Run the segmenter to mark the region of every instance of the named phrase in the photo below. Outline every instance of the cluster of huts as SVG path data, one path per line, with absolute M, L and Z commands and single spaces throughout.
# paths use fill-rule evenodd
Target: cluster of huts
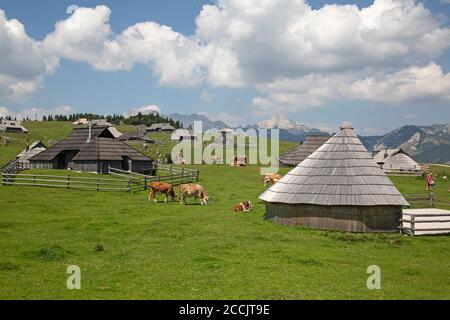
M 277 223 L 298 226 L 304 226 L 317 229 L 349 231 L 354 232 L 391 232 L 398 231 L 403 206 L 410 206 L 388 177 L 382 168 L 364 146 L 351 126 L 342 126 L 340 131 L 332 137 L 309 138 L 304 144 L 286 156 L 280 158 L 280 163 L 285 162 L 294 163 L 300 160 L 296 167 L 287 174 L 278 182 L 264 192 L 260 197 L 265 203 L 267 218 Z M 318 148 L 314 150 L 313 146 Z

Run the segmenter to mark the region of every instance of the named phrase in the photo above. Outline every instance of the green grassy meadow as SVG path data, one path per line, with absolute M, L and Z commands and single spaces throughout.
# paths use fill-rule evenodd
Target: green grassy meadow
M 320 231 L 276 225 L 264 220 L 264 204 L 256 199 L 264 190 L 258 167 L 232 168 L 228 166 L 190 166 L 200 170 L 200 183 L 204 185 L 210 197 L 210 206 L 202 206 L 190 199 L 186 207 L 181 207 L 178 202 L 160 203 L 156 204 L 148 202 L 146 192 L 92 192 L 46 188 L 0 186 L 0 299 L 431 299 L 450 299 L 450 236 L 413 237 L 396 234 L 355 234 Z M 425 193 L 424 180 L 416 177 L 391 177 L 402 193 Z M 366 271 L 369 265 L 379 265 L 382 273 L 381 290 L 368 290 L 366 286 L 368 275 Z M 81 290 L 68 290 L 66 269 L 70 264 L 81 267 Z M 233 204 L 250 199 L 255 206 L 252 213 L 236 214 L 233 210 Z M 450 183 L 441 179 L 437 181 L 437 194 L 449 200 Z M 439 168 L 445 173 L 450 174 L 450 168 Z M 282 174 L 290 169 L 282 168 Z

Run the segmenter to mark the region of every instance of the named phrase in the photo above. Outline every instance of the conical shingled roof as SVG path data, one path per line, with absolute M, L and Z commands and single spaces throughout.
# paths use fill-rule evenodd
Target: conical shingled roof
M 389 179 L 358 138 L 351 127 L 342 127 L 340 131 L 306 159 L 260 196 L 261 200 L 272 203 L 303 204 L 334 206 L 379 206 L 383 205 L 402 206 L 408 206 L 408 203 Z
M 331 138 L 327 135 L 312 135 L 307 137 L 303 144 L 300 145 L 295 149 L 287 152 L 283 155 L 279 157 L 279 163 L 282 165 L 292 166 L 296 166 L 303 161 L 310 155 L 314 152 L 326 142 Z

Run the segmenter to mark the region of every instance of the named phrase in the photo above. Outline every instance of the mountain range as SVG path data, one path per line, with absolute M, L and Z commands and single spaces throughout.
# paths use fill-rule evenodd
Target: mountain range
M 426 126 L 406 125 L 379 136 L 359 136 L 362 142 L 369 151 L 377 151 L 389 148 L 401 148 L 417 161 L 421 163 L 435 163 L 450 164 L 450 124 L 436 124 L 438 125 Z M 313 134 L 330 134 L 316 128 L 312 128 L 301 123 L 292 121 L 283 116 L 275 116 L 270 119 L 262 121 L 258 124 L 238 127 L 245 130 L 250 129 L 280 129 L 280 139 L 284 140 L 297 142 L 304 141 L 307 135 Z M 212 121 L 207 116 L 196 114 L 190 115 L 172 114 L 169 117 L 176 121 L 182 122 L 185 127 L 189 127 L 195 121 L 203 121 L 203 130 L 214 129 L 219 129 L 231 127 L 221 121 Z
M 381 136 L 360 137 L 364 145 L 370 150 L 382 150 L 388 148 L 401 148 L 417 161 L 421 163 L 450 163 L 450 124 L 438 124 L 440 125 L 424 126 L 406 125 Z
M 203 130 L 218 129 L 229 128 L 229 126 L 223 122 L 221 121 L 213 121 L 206 116 L 201 114 L 181 115 L 183 114 L 174 113 L 169 115 L 169 118 L 173 119 L 175 121 L 179 121 L 183 124 L 184 128 L 188 128 L 194 125 L 194 121 L 202 121 L 203 126 Z

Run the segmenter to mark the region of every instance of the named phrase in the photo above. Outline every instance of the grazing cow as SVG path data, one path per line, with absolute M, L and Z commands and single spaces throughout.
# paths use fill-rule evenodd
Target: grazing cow
M 249 201 L 244 201 L 246 202 L 242 202 L 236 205 L 235 204 L 234 211 L 237 212 L 248 212 L 252 211 L 252 203 Z
M 153 200 L 156 204 L 158 202 L 156 198 L 156 194 L 160 193 L 165 195 L 165 202 L 167 203 L 169 195 L 173 201 L 176 199 L 177 195 L 174 190 L 173 186 L 171 184 L 158 182 L 154 182 L 149 185 L 150 189 L 151 187 L 151 191 L 149 194 L 148 199 L 149 201 Z
M 276 183 L 283 178 L 282 177 L 282 176 L 278 174 L 266 174 L 264 177 L 264 185 L 266 188 Z
M 201 205 L 207 205 L 209 200 L 209 198 L 204 189 L 201 185 L 195 184 L 181 184 L 179 188 L 179 198 L 181 206 L 186 204 L 185 198 L 192 197 L 196 199 L 200 199 Z

